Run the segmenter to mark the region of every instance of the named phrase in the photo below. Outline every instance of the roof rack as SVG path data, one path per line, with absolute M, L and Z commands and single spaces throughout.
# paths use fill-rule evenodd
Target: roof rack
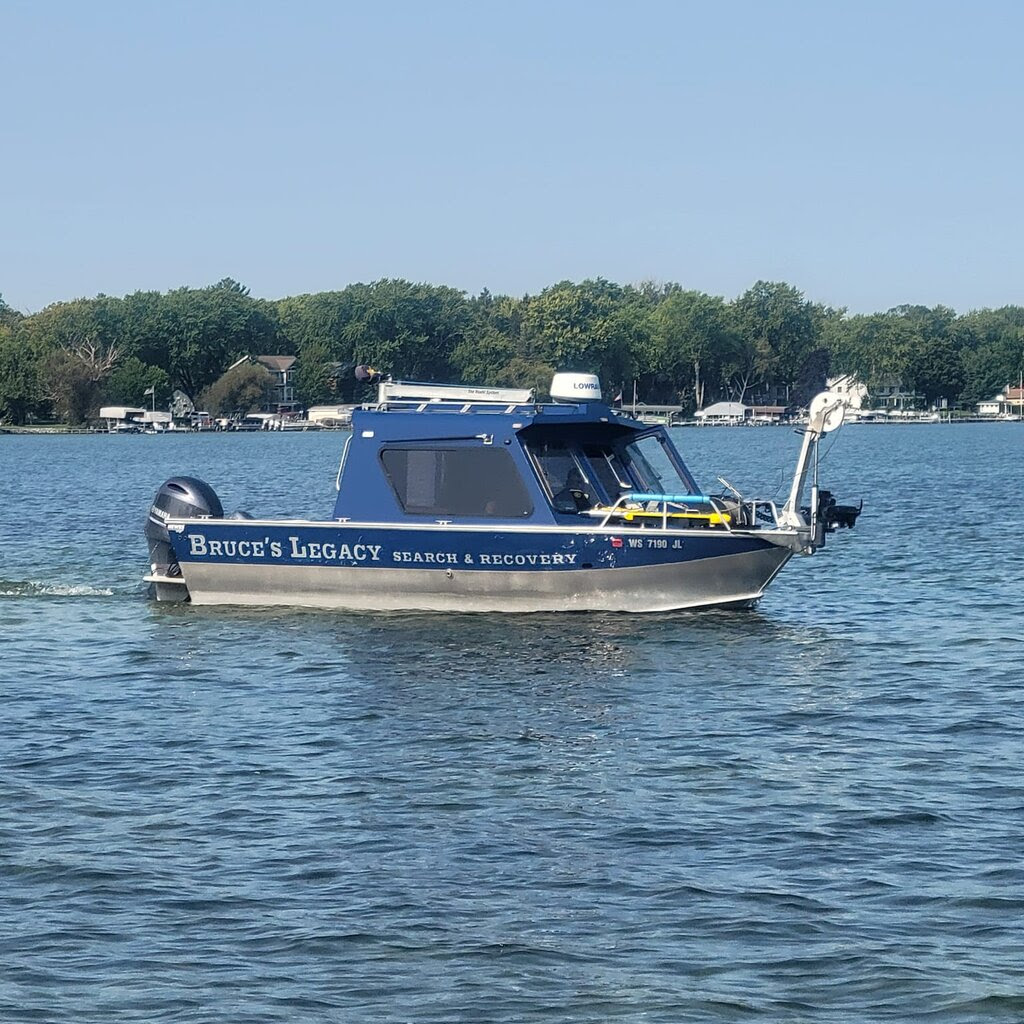
M 362 408 L 378 411 L 401 411 L 423 413 L 452 413 L 457 414 L 468 413 L 501 414 L 507 415 L 516 414 L 530 414 L 545 406 L 538 406 L 531 402 L 518 402 L 508 403 L 489 401 L 485 402 L 477 401 L 440 401 L 436 400 L 420 401 L 413 399 L 402 399 L 366 405 Z
M 381 406 L 400 400 L 416 400 L 420 402 L 469 403 L 483 403 L 491 405 L 515 405 L 533 403 L 533 389 L 495 388 L 467 385 L 448 385 L 422 382 L 394 381 L 390 379 L 380 382 L 378 390 L 378 401 Z

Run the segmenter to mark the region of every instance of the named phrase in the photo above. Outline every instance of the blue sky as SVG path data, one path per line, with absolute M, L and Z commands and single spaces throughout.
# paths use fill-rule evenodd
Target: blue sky
M 230 275 L 267 299 L 392 276 L 518 296 L 566 279 L 600 276 L 619 282 L 672 281 L 731 298 L 759 279 L 788 281 L 816 300 L 866 313 L 906 302 L 968 309 L 1024 302 L 1024 136 L 1022 132 L 1024 6 L 1016 3 L 815 3 L 389 2 L 43 2 L 0 0 L 0 295 L 25 313 L 73 297 L 210 284 Z

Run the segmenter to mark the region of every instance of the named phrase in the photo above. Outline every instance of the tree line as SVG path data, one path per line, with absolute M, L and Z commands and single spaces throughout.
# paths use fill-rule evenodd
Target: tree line
M 76 424 L 94 416 L 101 404 L 141 405 L 150 387 L 165 408 L 172 389 L 180 389 L 196 401 L 231 389 L 213 388 L 229 366 L 246 354 L 296 355 L 296 397 L 305 404 L 360 401 L 370 397 L 349 371 L 362 362 L 404 379 L 531 387 L 543 396 L 556 369 L 598 372 L 606 391 L 624 388 L 629 401 L 634 385 L 642 401 L 699 408 L 719 399 L 804 405 L 830 374 L 853 373 L 871 390 L 896 384 L 927 402 L 971 405 L 1016 380 L 1024 364 L 1024 307 L 1008 306 L 959 314 L 945 306 L 906 305 L 866 316 L 812 302 L 789 283 L 759 281 L 733 301 L 671 284 L 620 285 L 603 279 L 557 283 L 534 295 L 514 297 L 390 279 L 276 300 L 257 299 L 229 278 L 210 286 L 59 302 L 31 315 L 22 315 L 0 299 L 0 417 L 14 423 L 50 419 Z

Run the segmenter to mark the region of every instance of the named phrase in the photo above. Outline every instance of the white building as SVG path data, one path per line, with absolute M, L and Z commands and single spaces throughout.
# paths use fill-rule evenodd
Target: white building
M 696 412 L 695 417 L 699 423 L 706 425 L 744 423 L 750 413 L 750 408 L 742 403 L 738 402 L 718 402 Z
M 1019 418 L 1024 412 L 1024 388 L 1007 385 L 1002 391 L 991 399 L 978 402 L 976 407 L 978 415 L 988 417 Z
M 99 416 L 105 423 L 107 431 L 111 433 L 137 432 L 142 430 L 144 425 L 143 417 L 147 414 L 148 410 L 140 407 L 116 406 L 106 406 L 99 409 Z
M 860 410 L 868 396 L 868 388 L 852 374 L 845 374 L 826 379 L 826 389 L 842 396 L 848 409 Z

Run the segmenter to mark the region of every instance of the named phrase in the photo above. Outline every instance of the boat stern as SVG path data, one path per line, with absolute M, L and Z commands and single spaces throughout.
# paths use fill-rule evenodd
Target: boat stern
M 150 594 L 158 601 L 183 601 L 189 599 L 189 591 L 170 536 L 171 520 L 198 518 L 223 518 L 223 508 L 218 497 L 211 487 L 202 480 L 182 476 L 170 478 L 158 490 L 148 513 L 144 530 L 150 557 L 150 572 L 142 578 L 150 587 Z

